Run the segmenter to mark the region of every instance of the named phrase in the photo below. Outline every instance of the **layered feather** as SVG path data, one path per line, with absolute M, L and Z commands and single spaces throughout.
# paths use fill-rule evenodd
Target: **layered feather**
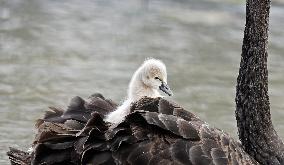
M 242 148 L 238 142 L 233 139 L 226 133 L 219 129 L 210 127 L 209 125 L 190 112 L 185 110 L 178 105 L 162 98 L 143 98 L 131 106 L 131 112 L 121 124 L 114 126 L 104 121 L 104 117 L 110 112 L 114 111 L 117 105 L 113 102 L 104 98 L 102 95 L 96 94 L 87 101 L 85 101 L 79 97 L 74 98 L 66 111 L 54 108 L 47 112 L 43 119 L 38 120 L 37 124 L 38 132 L 34 141 L 34 149 L 33 153 L 29 155 L 31 163 L 36 164 L 119 164 L 127 165 L 146 164 L 156 165 L 157 164 L 190 164 L 195 165 L 210 164 L 214 165 L 241 164 L 258 164 Z M 14 154 L 10 154 L 10 160 L 15 164 L 22 164 Z

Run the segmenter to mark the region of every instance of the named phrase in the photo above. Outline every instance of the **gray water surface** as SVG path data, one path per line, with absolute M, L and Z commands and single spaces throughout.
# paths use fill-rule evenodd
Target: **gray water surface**
M 84 1 L 72 0 L 0 0 L 0 7 L 0 164 L 9 164 L 5 153 L 10 146 L 26 149 L 30 146 L 35 133 L 34 126 L 35 120 L 43 115 L 48 106 L 56 106 L 65 108 L 71 98 L 77 95 L 85 98 L 95 92 L 101 92 L 106 97 L 118 102 L 125 97 L 128 83 L 133 73 L 146 57 L 155 57 L 163 60 L 167 66 L 169 84 L 173 90 L 175 96 L 170 98 L 189 110 L 193 112 L 212 125 L 220 128 L 237 138 L 237 130 L 234 112 L 234 103 L 236 79 L 238 72 L 245 19 L 244 15 L 245 5 L 243 1 L 234 1 L 176 0 L 88 0 Z M 284 45 L 284 5 L 276 4 L 271 7 L 271 13 L 269 57 L 269 92 L 270 96 L 273 122 L 280 136 L 284 139 Z

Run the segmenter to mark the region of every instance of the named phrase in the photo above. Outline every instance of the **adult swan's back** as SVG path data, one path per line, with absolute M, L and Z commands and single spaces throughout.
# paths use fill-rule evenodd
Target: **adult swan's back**
M 257 164 L 242 148 L 240 144 L 219 129 L 213 128 L 193 114 L 185 110 L 179 106 L 164 99 L 160 98 L 143 98 L 131 106 L 130 113 L 123 122 L 109 131 L 109 123 L 104 122 L 103 118 L 107 113 L 116 109 L 116 105 L 112 102 L 97 95 L 85 101 L 78 97 L 73 99 L 67 111 L 63 112 L 54 108 L 46 115 L 44 119 L 38 121 L 38 133 L 34 142 L 34 151 L 29 154 L 12 149 L 9 154 L 11 161 L 16 164 L 24 162 L 36 164 L 132 164 L 159 164 L 163 165 L 168 164 L 192 164 L 196 165 L 209 164 L 218 164 L 222 165 L 231 164 Z

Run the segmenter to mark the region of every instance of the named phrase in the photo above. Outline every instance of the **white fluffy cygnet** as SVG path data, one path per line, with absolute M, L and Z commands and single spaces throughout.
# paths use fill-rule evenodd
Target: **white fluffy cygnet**
M 126 100 L 113 112 L 112 112 L 106 116 L 105 120 L 108 122 L 118 124 L 124 120 L 126 116 L 130 113 L 130 109 L 131 103 L 137 101 L 143 97 L 147 96 L 148 97 L 154 98 L 158 97 L 162 97 L 158 91 L 159 89 L 170 96 L 173 94 L 167 84 L 167 76 L 166 67 L 162 61 L 155 59 L 150 59 L 144 60 L 144 62 L 136 71 L 132 77 L 132 78 L 129 84 L 128 91 L 128 95 Z

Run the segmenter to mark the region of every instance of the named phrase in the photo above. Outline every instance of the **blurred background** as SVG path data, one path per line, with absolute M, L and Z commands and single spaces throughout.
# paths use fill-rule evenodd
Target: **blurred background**
M 245 19 L 245 0 L 239 0 L 87 0 L 83 1 L 73 0 L 0 0 L 0 164 L 9 164 L 6 154 L 9 145 L 26 150 L 30 145 L 35 133 L 34 126 L 35 120 L 43 115 L 48 106 L 55 106 L 65 108 L 71 98 L 77 95 L 85 98 L 95 92 L 101 92 L 106 97 L 119 103 L 126 95 L 127 86 L 133 73 L 146 57 L 158 58 L 164 61 L 168 70 L 168 81 L 174 93 L 174 97 L 169 98 L 196 114 L 213 126 L 219 127 L 237 138 L 237 130 L 234 111 L 236 106 L 234 101 L 236 80 L 238 72 Z M 284 2 L 279 0 L 272 3 L 270 20 L 269 71 L 269 92 L 270 96 L 273 122 L 280 136 L 284 139 L 284 45 Z

